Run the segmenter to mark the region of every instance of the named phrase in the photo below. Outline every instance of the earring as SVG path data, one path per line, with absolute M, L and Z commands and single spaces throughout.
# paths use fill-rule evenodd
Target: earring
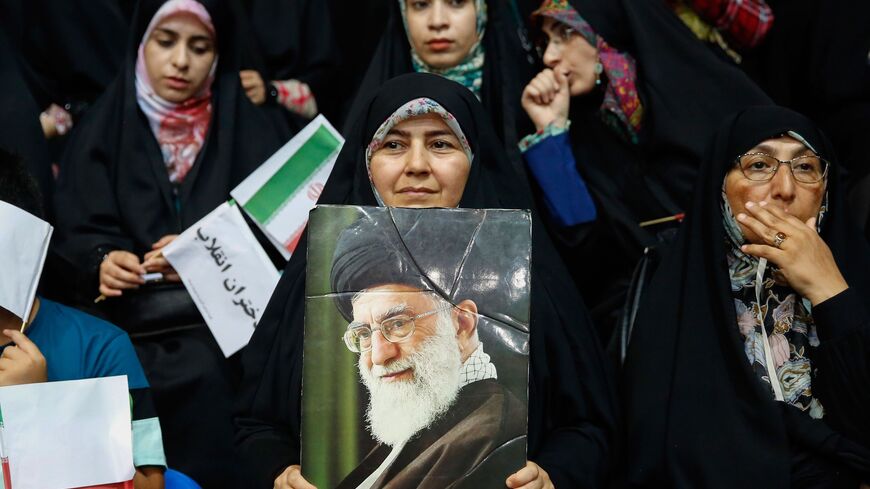
M 596 62 L 595 69 L 596 78 L 595 83 L 596 87 L 601 85 L 601 75 L 603 72 L 603 66 L 601 62 L 600 61 L 600 56 Z

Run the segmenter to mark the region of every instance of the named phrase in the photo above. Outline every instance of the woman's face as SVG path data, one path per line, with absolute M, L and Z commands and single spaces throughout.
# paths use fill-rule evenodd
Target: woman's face
M 747 202 L 759 203 L 764 201 L 805 222 L 819 213 L 826 188 L 826 180 L 811 184 L 796 181 L 788 165 L 780 165 L 772 179 L 768 181 L 753 181 L 746 178 L 739 167 L 734 166 L 725 177 L 725 193 L 734 216 L 743 213 L 748 214 L 745 208 Z M 783 161 L 790 160 L 797 157 L 816 154 L 802 143 L 788 136 L 782 136 L 764 141 L 744 153 L 764 153 Z M 748 241 L 757 244 L 764 244 L 764 240 L 740 222 L 741 230 Z
M 459 205 L 470 172 L 470 163 L 457 137 L 438 114 L 427 114 L 405 120 L 395 125 L 388 133 L 381 147 L 372 154 L 370 165 L 371 177 L 376 190 L 386 205 L 393 207 L 442 207 L 451 208 Z
M 174 103 L 181 103 L 191 98 L 201 90 L 206 82 L 216 55 L 215 41 L 211 33 L 194 14 L 182 13 L 166 18 L 153 29 L 144 47 L 144 61 L 149 78 L 156 94 L 167 101 Z
M 409 36 L 414 50 L 424 63 L 434 68 L 443 69 L 454 67 L 464 60 L 478 40 L 476 8 L 473 0 L 404 0 L 406 4 L 406 20 Z
M 595 71 L 598 60 L 597 48 L 591 45 L 584 37 L 567 25 L 545 16 L 542 25 L 542 30 L 547 39 L 546 49 L 543 54 L 543 61 L 546 66 L 565 75 L 568 79 L 570 96 L 577 96 L 589 93 L 595 88 L 597 77 Z

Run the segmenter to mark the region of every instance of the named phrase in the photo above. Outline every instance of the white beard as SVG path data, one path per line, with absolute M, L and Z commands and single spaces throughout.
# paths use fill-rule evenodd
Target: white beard
M 371 395 L 366 414 L 369 431 L 378 442 L 391 446 L 404 442 L 420 431 L 429 427 L 452 406 L 460 388 L 460 372 L 462 363 L 451 311 L 447 310 L 437 314 L 435 334 L 425 340 L 412 355 L 385 366 L 373 365 L 371 371 L 360 361 L 358 365 L 361 378 Z M 379 376 L 408 369 L 412 368 L 413 378 L 407 381 L 385 382 L 380 380 Z

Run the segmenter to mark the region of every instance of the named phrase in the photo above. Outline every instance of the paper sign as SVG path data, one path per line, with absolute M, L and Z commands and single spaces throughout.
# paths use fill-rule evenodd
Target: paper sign
M 279 279 L 279 274 L 245 222 L 237 205 L 224 203 L 183 233 L 164 249 L 163 255 L 179 274 L 187 290 L 206 322 L 225 356 L 229 357 L 248 343 Z
M 261 228 L 286 259 L 290 257 L 306 224 L 309 212 L 314 206 L 331 172 L 344 140 L 324 116 L 320 115 L 288 142 L 231 192 L 232 196 Z
M 0 201 L 0 268 L 3 272 L 3 278 L 0 282 L 0 306 L 11 312 L 23 320 L 28 319 L 46 256 L 50 239 L 53 229 L 48 223 L 6 202 Z
M 127 376 L 117 376 L 92 379 L 19 385 L 0 388 L 0 408 L 4 424 L 3 436 L 9 458 L 11 473 L 11 484 L 14 489 L 57 489 L 112 484 L 131 480 L 134 474 L 130 404 Z

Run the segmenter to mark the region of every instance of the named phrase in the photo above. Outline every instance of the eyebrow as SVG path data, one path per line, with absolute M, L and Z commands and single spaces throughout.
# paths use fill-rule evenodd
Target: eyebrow
M 801 148 L 793 152 L 791 156 L 794 158 L 801 156 L 816 155 L 816 153 L 805 145 L 801 144 Z M 772 155 L 775 149 L 766 144 L 763 143 L 755 146 L 754 151 L 756 150 L 767 154 Z
M 410 311 L 411 309 L 408 305 L 404 303 L 400 303 L 393 306 L 387 310 L 378 315 L 375 322 L 379 323 L 388 318 Z
M 155 33 L 160 32 L 176 37 L 180 37 L 179 33 L 171 29 L 164 27 L 156 27 L 154 30 Z M 212 42 L 212 38 L 208 36 L 199 35 L 195 35 L 190 37 L 189 41 L 201 41 Z
M 424 133 L 424 137 L 428 138 L 440 136 L 449 136 L 459 139 L 452 131 L 443 129 L 439 129 L 435 130 L 427 131 Z M 411 134 L 407 131 L 399 129 L 392 129 L 387 133 L 387 137 L 391 135 L 407 138 L 411 138 Z

